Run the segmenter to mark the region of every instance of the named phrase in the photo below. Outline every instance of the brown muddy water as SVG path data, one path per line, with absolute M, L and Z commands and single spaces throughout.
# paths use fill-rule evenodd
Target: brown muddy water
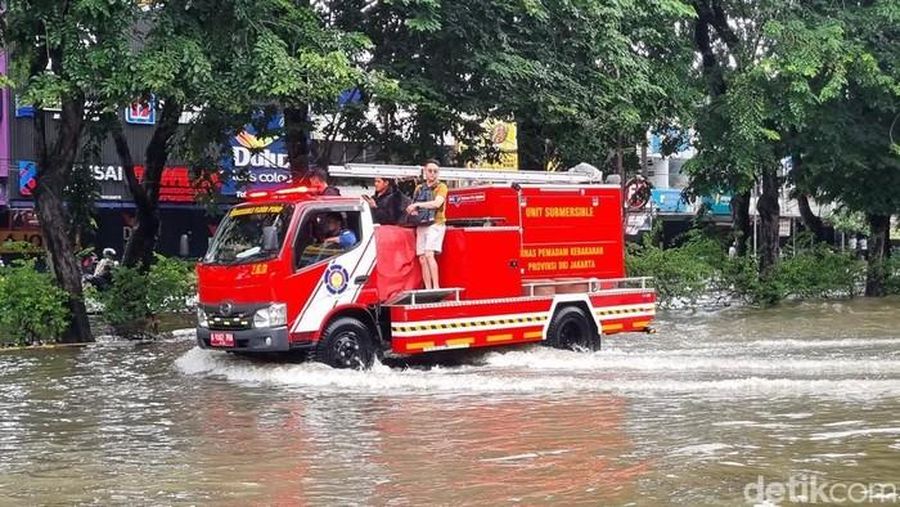
M 369 372 L 336 371 L 320 365 L 257 362 L 194 348 L 192 331 L 179 332 L 174 339 L 150 343 L 109 342 L 75 349 L 0 352 L 0 504 L 407 505 L 587 504 L 592 505 L 762 505 L 766 491 L 774 503 L 841 501 L 845 496 L 894 505 L 900 500 L 888 486 L 900 483 L 900 299 L 793 304 L 770 310 L 732 308 L 714 312 L 668 312 L 657 319 L 658 334 L 611 336 L 597 353 L 564 352 L 539 347 L 471 356 L 462 364 L 423 369 L 376 368 Z

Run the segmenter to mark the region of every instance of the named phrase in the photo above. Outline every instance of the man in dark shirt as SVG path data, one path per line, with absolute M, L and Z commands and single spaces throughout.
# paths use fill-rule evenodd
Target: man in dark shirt
M 340 191 L 337 187 L 329 186 L 327 179 L 327 172 L 321 168 L 315 168 L 317 169 L 312 169 L 309 178 L 310 182 L 310 186 L 321 189 L 319 194 L 329 196 L 341 196 Z
M 395 225 L 399 223 L 405 211 L 404 196 L 400 190 L 389 180 L 382 178 L 374 178 L 375 195 L 372 197 L 364 195 L 363 198 L 369 205 L 372 210 L 373 220 L 376 224 L 389 225 Z

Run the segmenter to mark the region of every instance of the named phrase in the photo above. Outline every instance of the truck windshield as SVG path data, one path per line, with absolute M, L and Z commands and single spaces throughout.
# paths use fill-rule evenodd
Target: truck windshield
M 204 259 L 205 264 L 240 264 L 271 259 L 277 256 L 287 232 L 294 206 L 277 204 L 238 207 L 231 210 L 221 224 Z

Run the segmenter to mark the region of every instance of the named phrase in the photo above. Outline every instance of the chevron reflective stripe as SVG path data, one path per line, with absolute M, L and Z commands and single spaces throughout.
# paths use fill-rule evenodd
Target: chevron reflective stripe
M 604 318 L 614 318 L 634 317 L 640 315 L 654 316 L 656 309 L 654 305 L 648 305 L 642 304 L 640 305 L 628 305 L 612 307 L 603 307 L 594 309 L 594 314 L 602 319 Z
M 435 320 L 412 323 L 392 323 L 391 327 L 392 335 L 398 337 L 407 337 L 463 331 L 486 331 L 498 329 L 504 329 L 542 325 L 547 321 L 549 315 L 545 312 L 538 313 L 480 317 L 463 319 Z

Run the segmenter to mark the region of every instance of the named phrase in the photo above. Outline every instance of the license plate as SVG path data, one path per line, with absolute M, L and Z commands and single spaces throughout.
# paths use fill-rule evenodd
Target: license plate
M 220 347 L 234 347 L 234 337 L 233 333 L 228 333 L 214 332 L 210 334 L 210 345 Z

